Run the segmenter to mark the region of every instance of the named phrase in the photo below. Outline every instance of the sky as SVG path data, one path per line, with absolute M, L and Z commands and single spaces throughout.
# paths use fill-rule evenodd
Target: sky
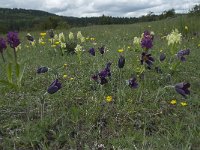
M 166 10 L 168 10 L 174 8 L 177 14 L 178 13 L 185 13 L 195 5 L 200 4 L 200 0 L 0 0 L 0 7 L 3 8 L 17 8 L 32 9 L 41 10 L 56 14 L 58 15 L 67 16 L 81 17 L 102 16 L 103 14 L 107 16 L 130 17 L 137 17 L 148 14 L 150 12 L 154 12 L 155 14 L 159 14 Z

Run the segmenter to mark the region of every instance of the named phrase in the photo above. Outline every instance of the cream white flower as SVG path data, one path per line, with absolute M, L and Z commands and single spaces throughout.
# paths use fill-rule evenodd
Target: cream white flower
M 75 49 L 76 54 L 77 53 L 82 52 L 82 46 L 78 44 L 77 45 Z
M 74 35 L 71 31 L 69 34 L 69 38 L 70 40 L 74 40 Z
M 135 45 L 139 45 L 141 42 L 141 38 L 135 37 L 134 36 L 133 44 Z
M 65 37 L 63 33 L 63 32 L 59 34 L 59 41 L 60 43 L 64 43 L 65 41 Z
M 81 31 L 78 31 L 77 35 L 77 39 L 81 39 L 83 37 L 81 33 Z
M 178 31 L 176 28 L 175 30 L 171 30 L 173 31 L 169 34 L 168 34 L 166 38 L 168 42 L 168 45 L 179 44 L 181 43 L 182 38 L 182 34 L 178 32 Z

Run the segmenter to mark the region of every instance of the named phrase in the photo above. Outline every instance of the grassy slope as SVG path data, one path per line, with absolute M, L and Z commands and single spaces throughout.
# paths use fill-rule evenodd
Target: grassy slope
M 139 59 L 141 50 L 138 52 L 126 50 L 128 46 L 133 47 L 132 43 L 134 36 L 139 36 L 146 29 L 152 30 L 156 33 L 152 54 L 156 61 L 154 65 L 160 65 L 158 61 L 160 49 L 168 54 L 169 48 L 166 41 L 159 38 L 169 33 L 172 29 L 177 28 L 181 31 L 184 31 L 184 25 L 189 26 L 189 30 L 193 32 L 200 32 L 199 28 L 200 22 L 195 18 L 177 18 L 156 22 L 127 25 L 93 26 L 92 27 L 78 28 L 71 29 L 70 31 L 75 32 L 81 30 L 84 36 L 95 37 L 97 44 L 95 48 L 104 44 L 109 51 L 102 57 L 98 52 L 96 57 L 91 57 L 87 52 L 82 55 L 82 64 L 80 65 L 76 55 L 67 55 L 61 56 L 58 50 L 55 54 L 54 49 L 47 45 L 44 47 L 39 45 L 33 48 L 26 48 L 24 36 L 27 33 L 21 33 L 21 38 L 24 42 L 18 56 L 26 62 L 26 70 L 21 90 L 18 91 L 2 88 L 0 92 L 0 149 L 11 149 L 15 148 L 26 149 L 89 149 L 94 148 L 96 144 L 104 144 L 107 149 L 114 146 L 114 148 L 143 149 L 198 149 L 200 146 L 200 114 L 199 110 L 200 104 L 199 97 L 200 95 L 199 90 L 200 68 L 199 49 L 197 46 L 200 41 L 199 36 L 188 35 L 188 37 L 183 39 L 180 49 L 191 48 L 191 53 L 187 58 L 187 62 L 181 64 L 178 71 L 173 74 L 170 81 L 167 76 L 170 72 L 167 65 L 162 65 L 163 74 L 158 74 L 153 70 L 145 72 L 145 80 L 138 79 L 139 89 L 131 89 L 127 86 L 125 81 L 129 79 L 132 74 L 136 74 L 136 70 L 140 65 Z M 62 83 L 62 89 L 58 92 L 52 95 L 43 96 L 48 86 L 56 78 L 51 72 L 37 76 L 35 72 L 38 66 L 47 66 L 53 69 L 59 68 L 59 78 Z M 180 102 L 185 100 L 178 94 L 174 90 L 168 89 L 159 93 L 157 91 L 167 85 L 173 85 L 182 81 L 191 82 L 191 94 L 187 100 L 189 106 L 183 107 L 180 106 Z M 107 85 L 100 87 L 90 80 L 91 75 L 104 68 L 108 61 L 112 62 L 111 70 L 112 74 L 112 79 Z M 117 62 L 119 55 L 116 50 L 120 48 L 124 48 L 126 61 L 125 67 L 121 70 L 118 69 Z M 111 104 L 103 103 L 107 95 L 112 95 L 114 100 Z M 172 106 L 168 103 L 173 99 L 177 99 L 178 103 L 176 106 Z M 74 80 L 67 79 L 67 80 L 62 79 L 62 74 L 67 74 L 70 79 L 73 76 Z M 87 49 L 93 45 L 88 41 L 84 49 Z M 64 62 L 68 65 L 67 70 L 62 69 Z M 3 78 L 5 70 L 0 71 L 1 78 Z M 69 31 L 63 30 L 64 34 L 68 35 Z M 31 33 L 37 38 L 39 33 Z M 0 64 L 2 69 L 3 63 Z

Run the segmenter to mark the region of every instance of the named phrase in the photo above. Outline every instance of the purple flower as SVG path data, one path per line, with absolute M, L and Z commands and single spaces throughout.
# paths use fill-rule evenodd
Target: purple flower
M 128 80 L 128 85 L 132 88 L 137 88 L 138 86 L 138 82 L 137 84 L 136 79 L 137 78 L 133 77 L 132 78 Z
M 20 41 L 18 37 L 18 33 L 16 32 L 8 32 L 7 37 L 7 41 L 11 48 L 16 48 L 20 43 Z
M 176 84 L 175 87 L 176 92 L 180 94 L 184 97 L 186 98 L 187 97 L 185 96 L 190 94 L 190 92 L 188 88 L 190 87 L 190 83 L 181 82 L 181 83 Z
M 180 50 L 177 54 L 178 59 L 180 59 L 182 61 L 186 61 L 186 58 L 183 56 L 191 54 L 190 53 L 190 49 L 185 49 L 187 50 Z
M 153 42 L 154 36 L 149 33 L 151 32 L 147 31 L 144 31 L 142 40 L 141 41 L 141 47 L 145 49 L 146 50 L 147 50 L 153 47 Z
M 161 62 L 165 60 L 166 56 L 164 53 L 161 53 L 160 56 L 160 60 Z
M 105 47 L 103 46 L 99 48 L 98 48 L 100 53 L 103 55 L 105 51 Z
M 148 65 L 148 69 L 151 69 L 151 65 L 153 65 L 154 60 L 152 56 L 150 55 L 152 54 L 148 54 L 144 52 L 141 54 L 141 64 L 144 64 L 144 62 Z
M 104 84 L 108 82 L 107 77 L 110 77 L 111 76 L 111 72 L 110 69 L 111 63 L 110 62 L 106 64 L 106 68 L 104 69 L 100 72 L 92 76 L 91 78 L 95 81 L 103 85 Z
M 141 47 L 147 50 L 153 47 L 152 39 L 148 37 L 143 37 L 141 41 Z
M 3 49 L 4 50 L 7 48 L 6 43 L 6 41 L 2 38 L 0 38 L 0 53 L 3 53 Z
M 125 63 L 125 58 L 122 56 L 121 55 L 118 61 L 118 66 L 119 68 L 123 68 Z
M 37 69 L 37 73 L 39 74 L 44 73 L 48 71 L 48 68 L 46 67 L 41 67 Z
M 89 51 L 90 54 L 94 56 L 95 56 L 95 49 L 94 48 L 90 48 Z
M 47 91 L 49 94 L 52 94 L 56 92 L 61 88 L 61 84 L 58 80 L 57 78 L 53 83 L 52 82 Z

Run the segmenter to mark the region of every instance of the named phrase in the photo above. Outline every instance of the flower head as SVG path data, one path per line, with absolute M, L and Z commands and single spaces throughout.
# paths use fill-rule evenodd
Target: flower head
M 180 59 L 182 61 L 186 61 L 186 58 L 183 56 L 191 54 L 190 53 L 190 49 L 185 49 L 187 50 L 180 50 L 177 54 L 178 59 Z
M 174 105 L 178 102 L 174 99 L 170 101 L 170 104 Z
M 176 84 L 175 87 L 176 92 L 180 94 L 184 97 L 186 98 L 187 97 L 185 96 L 190 94 L 190 92 L 188 88 L 190 87 L 190 83 L 181 82 L 181 83 Z
M 16 48 L 20 43 L 20 41 L 18 37 L 18 33 L 16 32 L 8 32 L 7 37 L 7 41 L 11 48 Z
M 57 78 L 52 84 L 51 82 L 51 84 L 47 90 L 48 93 L 51 94 L 55 93 L 56 92 L 61 88 L 61 84 L 58 80 Z
M 52 29 L 51 28 L 48 32 L 50 38 L 54 38 L 55 34 L 54 35 L 54 30 Z
M 27 33 L 26 37 L 28 41 L 33 42 L 34 40 L 34 39 L 31 35 L 30 33 Z
M 65 37 L 63 33 L 64 32 L 60 33 L 58 37 L 59 37 L 59 41 L 60 43 L 64 43 L 65 41 Z
M 95 49 L 94 48 L 90 48 L 89 51 L 90 54 L 94 56 L 95 56 Z
M 69 38 L 70 40 L 74 40 L 74 35 L 71 31 L 69 34 Z
M 40 32 L 40 36 L 44 37 L 45 35 L 46 37 L 46 32 L 42 32 L 41 34 Z
M 82 52 L 82 46 L 78 44 L 77 45 L 75 49 L 75 52 L 78 53 L 78 52 Z
M 4 50 L 7 48 L 6 43 L 6 41 L 2 38 L 0 38 L 0 53 L 3 53 L 3 49 Z
M 99 48 L 98 48 L 100 53 L 103 55 L 105 51 L 105 47 L 103 46 Z
M 113 99 L 112 96 L 108 96 L 107 95 L 106 100 L 109 104 L 110 101 L 111 103 Z
M 118 61 L 118 66 L 119 68 L 123 68 L 125 63 L 125 58 L 121 55 Z
M 118 52 L 121 53 L 125 50 L 122 49 L 119 49 Z
M 181 40 L 182 35 L 183 34 L 179 33 L 177 29 L 173 30 L 170 34 L 168 34 L 166 38 L 168 42 L 168 45 L 179 44 L 180 44 L 180 43 L 182 39 Z
M 138 82 L 137 84 L 136 79 L 137 78 L 133 77 L 132 78 L 128 80 L 128 85 L 132 88 L 137 88 L 138 86 Z
M 161 62 L 165 60 L 166 56 L 165 53 L 161 53 L 160 56 L 160 60 Z
M 182 107 L 187 106 L 187 102 L 181 102 L 181 104 L 180 102 L 181 106 L 184 106 Z
M 151 69 L 151 65 L 153 65 L 154 60 L 152 56 L 150 55 L 152 54 L 148 54 L 144 52 L 141 54 L 141 64 L 145 63 L 144 62 L 148 65 L 148 69 Z
M 46 67 L 41 67 L 37 69 L 37 73 L 39 74 L 44 73 L 48 71 L 48 68 Z

